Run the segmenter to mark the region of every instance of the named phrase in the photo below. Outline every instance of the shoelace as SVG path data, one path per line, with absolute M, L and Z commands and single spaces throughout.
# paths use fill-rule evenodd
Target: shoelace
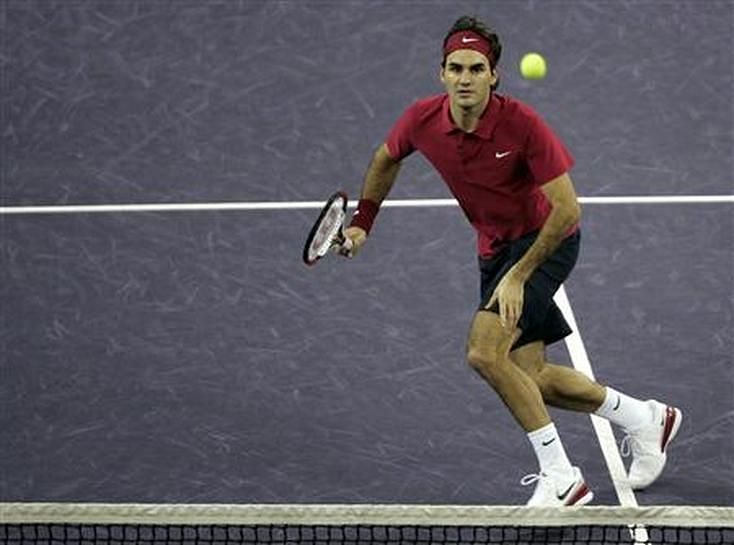
M 621 442 L 620 447 L 620 453 L 623 458 L 627 458 L 636 451 L 643 453 L 645 449 L 643 443 L 636 437 L 630 432 L 626 432 Z M 663 421 L 658 424 L 660 426 L 664 426 L 664 416 Z
M 627 432 L 620 443 L 620 452 L 623 458 L 628 458 L 631 454 L 640 455 L 644 455 L 651 447 L 645 445 L 638 437 L 631 433 Z
M 633 445 L 636 441 L 634 437 L 630 434 L 626 433 L 621 442 L 620 447 L 621 457 L 625 458 L 629 457 L 632 453 Z
M 522 486 L 528 486 L 533 484 L 537 482 L 546 477 L 547 476 L 541 473 L 539 474 L 528 474 L 523 477 L 520 482 Z

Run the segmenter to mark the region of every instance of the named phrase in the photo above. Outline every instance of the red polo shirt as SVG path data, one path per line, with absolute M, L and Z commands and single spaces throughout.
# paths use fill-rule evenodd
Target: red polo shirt
M 483 258 L 492 255 L 505 243 L 542 228 L 552 208 L 539 187 L 566 172 L 573 166 L 574 160 L 563 144 L 536 112 L 520 101 L 493 93 L 474 133 L 467 133 L 456 127 L 450 115 L 448 95 L 444 94 L 419 100 L 409 107 L 392 128 L 386 143 L 389 154 L 394 160 L 401 160 L 416 150 L 420 151 L 440 173 L 478 234 L 478 251 Z

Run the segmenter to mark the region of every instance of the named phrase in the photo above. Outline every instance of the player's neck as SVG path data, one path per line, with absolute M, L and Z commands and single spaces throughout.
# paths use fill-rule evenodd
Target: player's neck
M 481 103 L 469 108 L 465 108 L 452 103 L 450 105 L 450 111 L 454 124 L 460 129 L 465 132 L 473 132 L 477 127 L 480 118 L 487 106 L 492 93 Z

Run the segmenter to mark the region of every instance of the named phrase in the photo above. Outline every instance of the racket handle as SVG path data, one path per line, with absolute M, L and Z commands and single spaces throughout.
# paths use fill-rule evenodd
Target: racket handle
M 351 253 L 353 246 L 353 242 L 350 238 L 346 236 L 343 230 L 336 235 L 333 241 L 332 249 L 337 253 L 351 258 Z
M 349 253 L 350 253 L 353 247 L 353 241 L 348 237 L 344 236 L 342 243 L 341 241 L 341 246 L 343 250 Z

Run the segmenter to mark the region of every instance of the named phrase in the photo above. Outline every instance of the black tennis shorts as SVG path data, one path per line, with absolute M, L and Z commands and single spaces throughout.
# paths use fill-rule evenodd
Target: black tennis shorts
M 569 275 L 577 260 L 580 246 L 580 230 L 573 234 L 568 236 L 548 259 L 538 267 L 525 285 L 523 311 L 517 326 L 522 330 L 522 334 L 513 346 L 513 350 L 529 343 L 541 340 L 548 345 L 560 340 L 573 332 L 553 299 L 554 294 Z M 508 270 L 526 253 L 537 237 L 537 231 L 511 242 L 490 258 L 478 258 L 481 276 L 481 298 L 480 311 L 489 311 L 500 314 L 496 301 L 490 309 L 484 308 L 489 301 L 497 285 Z

